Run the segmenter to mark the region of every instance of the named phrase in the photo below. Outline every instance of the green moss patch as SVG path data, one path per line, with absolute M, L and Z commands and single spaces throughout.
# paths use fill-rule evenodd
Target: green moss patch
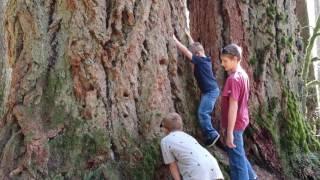
M 280 142 L 282 152 L 281 153 L 282 163 L 283 161 L 284 172 L 286 176 L 290 177 L 294 176 L 300 178 L 305 178 L 309 172 L 311 177 L 316 177 L 311 175 L 311 174 L 315 172 L 315 167 L 320 167 L 319 161 L 319 157 L 312 155 L 320 151 L 320 143 L 314 136 L 311 132 L 310 128 L 307 121 L 305 119 L 299 109 L 297 99 L 293 92 L 286 90 L 283 93 L 283 99 L 284 97 L 283 105 L 284 107 L 279 118 L 281 118 L 281 122 L 280 127 L 281 127 Z M 301 168 L 310 168 L 309 171 L 301 171 Z
M 50 161 L 54 162 L 51 168 L 57 171 L 52 173 L 62 173 L 67 171 L 70 177 L 80 173 L 76 170 L 88 168 L 88 161 L 95 158 L 96 156 L 107 153 L 110 149 L 110 141 L 108 136 L 106 132 L 102 129 L 97 129 L 89 128 L 83 120 L 79 119 L 68 120 L 71 122 L 66 126 L 62 135 L 58 136 L 49 141 L 50 152 L 51 151 L 53 155 Z
M 160 163 L 162 162 L 161 156 L 161 152 L 160 148 L 159 141 L 158 139 L 153 140 L 153 141 L 145 143 L 146 145 L 142 147 L 141 148 L 141 153 L 143 154 L 143 158 L 141 162 L 136 166 L 132 168 L 131 167 L 130 173 L 134 180 L 145 180 L 154 179 L 155 174 L 157 167 L 161 165 Z
M 270 19 L 275 19 L 275 18 L 277 14 L 277 9 L 276 5 L 271 4 L 271 5 L 266 8 L 266 13 L 269 18 L 270 16 Z

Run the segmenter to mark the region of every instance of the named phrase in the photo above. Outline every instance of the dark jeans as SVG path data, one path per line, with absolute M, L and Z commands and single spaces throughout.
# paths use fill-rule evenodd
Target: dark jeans
M 252 180 L 257 178 L 257 176 L 252 167 L 246 156 L 244 148 L 243 137 L 243 131 L 234 131 L 234 143 L 236 146 L 236 148 L 228 148 L 227 146 L 228 157 L 229 155 L 230 170 L 231 180 Z
M 212 112 L 216 101 L 220 93 L 219 88 L 215 88 L 217 89 L 204 93 L 202 93 L 201 98 L 200 104 L 198 110 L 198 118 L 199 124 L 201 128 L 202 132 L 206 139 L 207 140 L 212 139 L 218 135 L 218 132 L 213 128 L 211 118 Z

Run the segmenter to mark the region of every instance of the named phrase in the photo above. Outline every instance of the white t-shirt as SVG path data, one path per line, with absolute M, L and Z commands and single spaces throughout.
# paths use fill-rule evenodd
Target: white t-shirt
M 176 161 L 180 172 L 184 180 L 207 180 L 224 179 L 221 171 L 215 158 L 204 148 L 191 136 L 181 131 L 174 131 L 169 134 L 161 140 L 161 148 L 163 157 L 165 164 L 169 164 Z

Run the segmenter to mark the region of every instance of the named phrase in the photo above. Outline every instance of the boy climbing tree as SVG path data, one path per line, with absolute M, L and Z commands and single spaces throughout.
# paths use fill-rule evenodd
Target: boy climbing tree
M 201 98 L 197 113 L 199 125 L 200 125 L 202 132 L 206 140 L 204 144 L 208 147 L 211 147 L 218 140 L 220 136 L 218 132 L 213 128 L 211 118 L 212 113 L 215 103 L 220 92 L 218 85 L 216 81 L 216 78 L 212 70 L 212 65 L 211 58 L 206 56 L 203 46 L 198 42 L 193 42 L 192 38 L 188 32 L 187 34 L 191 43 L 190 50 L 186 47 L 173 35 L 177 47 L 194 65 L 194 75 L 197 81 L 199 87 L 201 91 Z

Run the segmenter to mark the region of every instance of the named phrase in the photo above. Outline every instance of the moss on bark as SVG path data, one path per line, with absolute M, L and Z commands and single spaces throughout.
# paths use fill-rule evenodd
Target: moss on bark
M 155 178 L 156 170 L 162 163 L 161 153 L 159 143 L 159 139 L 154 139 L 156 140 L 146 142 L 144 146 L 143 144 L 141 148 L 141 153 L 143 156 L 142 161 L 130 170 L 130 173 L 129 173 L 134 180 L 144 180 L 153 179 Z

